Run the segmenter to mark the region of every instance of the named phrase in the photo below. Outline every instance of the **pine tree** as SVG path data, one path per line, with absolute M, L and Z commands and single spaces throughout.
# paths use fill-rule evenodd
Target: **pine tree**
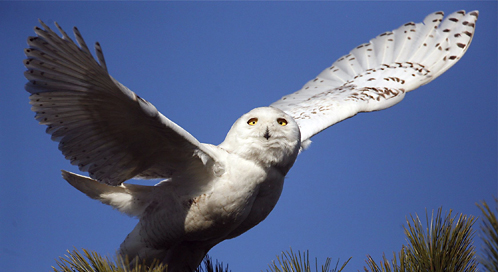
M 370 255 L 366 261 L 368 267 L 364 267 L 365 271 L 379 272 L 430 271 L 472 272 L 477 271 L 478 258 L 486 271 L 498 272 L 498 226 L 497 213 L 493 213 L 484 200 L 479 206 L 483 214 L 483 223 L 481 227 L 482 237 L 485 245 L 483 257 L 477 258 L 473 243 L 474 234 L 473 225 L 476 221 L 474 217 L 461 214 L 453 217 L 451 210 L 443 217 L 441 207 L 436 214 L 432 213 L 430 221 L 426 212 L 427 227 L 424 227 L 418 215 L 407 217 L 407 226 L 404 230 L 408 244 L 403 245 L 399 253 L 393 253 L 393 260 L 388 260 L 386 256 L 377 264 Z M 167 272 L 167 267 L 158 263 L 148 267 L 137 263 L 130 265 L 127 260 L 119 257 L 112 259 L 83 249 L 83 254 L 77 250 L 70 251 L 56 262 L 59 268 L 53 267 L 54 272 Z M 339 267 L 339 260 L 333 269 L 329 257 L 320 267 L 316 258 L 313 266 L 310 260 L 309 251 L 302 253 L 298 250 L 297 254 L 291 249 L 276 257 L 276 261 L 272 261 L 267 272 L 309 272 L 313 271 L 332 272 L 339 272 L 343 270 L 351 258 Z M 228 266 L 213 260 L 207 255 L 202 264 L 195 272 L 229 272 Z M 496 205 L 498 210 L 498 199 L 495 198 Z

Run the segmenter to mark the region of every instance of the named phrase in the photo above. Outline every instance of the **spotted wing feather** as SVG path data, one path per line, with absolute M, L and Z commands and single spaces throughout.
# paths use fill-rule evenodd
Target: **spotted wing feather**
M 381 34 L 368 43 L 358 46 L 347 55 L 343 56 L 322 72 L 314 79 L 310 81 L 300 90 L 284 97 L 270 105 L 284 111 L 294 117 L 300 127 L 302 141 L 306 143 L 311 137 L 326 128 L 336 123 L 360 113 L 385 109 L 399 103 L 404 97 L 406 93 L 428 83 L 440 75 L 456 63 L 464 54 L 470 45 L 475 28 L 478 12 L 457 11 L 449 16 L 443 22 L 444 12 L 436 12 L 427 16 L 422 23 L 416 23 L 410 22 L 393 31 Z

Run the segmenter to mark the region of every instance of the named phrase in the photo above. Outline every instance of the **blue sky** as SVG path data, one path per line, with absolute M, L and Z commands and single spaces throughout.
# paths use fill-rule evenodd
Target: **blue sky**
M 460 9 L 481 11 L 472 45 L 460 62 L 434 81 L 408 94 L 400 104 L 384 111 L 361 114 L 338 124 L 314 137 L 312 146 L 301 155 L 287 177 L 283 193 L 277 206 L 265 221 L 240 237 L 220 243 L 209 254 L 229 265 L 233 271 L 263 271 L 278 253 L 290 249 L 307 250 L 321 262 L 327 257 L 344 260 L 353 257 L 346 271 L 362 270 L 367 254 L 379 261 L 384 251 L 389 256 L 406 242 L 403 230 L 406 215 L 417 213 L 425 219 L 425 211 L 440 208 L 470 215 L 481 215 L 474 203 L 483 200 L 490 202 L 497 193 L 497 5 L 495 1 L 477 2 L 425 2 L 72 2 L 0 2 L 2 64 L 0 68 L 1 88 L 5 99 L 0 108 L 0 172 L 2 188 L 0 192 L 0 258 L 4 271 L 48 271 L 57 257 L 65 254 L 67 249 L 84 248 L 111 255 L 138 221 L 88 198 L 65 182 L 60 175 L 60 169 L 78 172 L 58 151 L 57 146 L 34 119 L 28 103 L 28 93 L 23 90 L 23 50 L 39 17 L 51 26 L 55 20 L 68 32 L 76 25 L 89 45 L 98 40 L 102 46 L 110 73 L 126 86 L 154 104 L 161 112 L 203 142 L 219 144 L 232 124 L 239 116 L 255 107 L 268 105 L 284 95 L 295 91 L 351 49 L 383 32 L 394 29 L 409 21 L 421 22 L 427 14 L 441 10 L 447 14 Z M 483 245 L 476 235 L 476 247 Z

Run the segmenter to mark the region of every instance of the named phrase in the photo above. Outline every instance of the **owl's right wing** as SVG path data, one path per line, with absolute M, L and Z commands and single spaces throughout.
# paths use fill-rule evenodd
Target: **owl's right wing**
M 29 81 L 24 88 L 31 93 L 30 103 L 38 121 L 48 126 L 47 131 L 55 141 L 59 141 L 59 148 L 67 159 L 81 170 L 89 173 L 92 178 L 111 185 L 117 185 L 136 176 L 142 176 L 148 178 L 167 178 L 177 171 L 183 171 L 195 164 L 201 166 L 213 158 L 209 148 L 197 141 L 193 136 L 161 114 L 152 104 L 141 98 L 110 76 L 99 43 L 95 45 L 98 62 L 94 59 L 78 30 L 74 27 L 74 33 L 79 46 L 75 44 L 63 30 L 56 24 L 62 34 L 62 38 L 40 21 L 44 29 L 35 26 L 36 37 L 28 37 L 29 48 L 24 50 L 28 58 L 23 61 L 27 69 L 25 76 Z
M 470 45 L 475 28 L 478 12 L 457 11 L 450 15 L 443 21 L 444 12 L 436 12 L 427 16 L 422 23 L 408 23 L 395 30 L 381 34 L 368 43 L 360 45 L 334 63 L 309 82 L 300 90 L 284 97 L 270 105 L 282 110 L 293 117 L 301 128 L 301 139 L 304 144 L 314 135 L 334 124 L 355 115 L 360 112 L 367 112 L 385 109 L 399 103 L 404 97 L 406 93 L 428 83 L 443 73 L 457 62 L 464 54 Z

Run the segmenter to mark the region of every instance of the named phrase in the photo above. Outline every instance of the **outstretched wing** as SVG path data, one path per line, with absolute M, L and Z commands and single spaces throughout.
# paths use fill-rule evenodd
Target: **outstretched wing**
M 24 88 L 31 93 L 30 103 L 38 121 L 48 126 L 47 131 L 55 141 L 59 141 L 59 148 L 67 159 L 81 170 L 89 172 L 91 177 L 107 184 L 117 185 L 138 175 L 154 178 L 159 177 L 168 177 L 176 171 L 180 171 L 195 164 L 201 164 L 212 157 L 207 147 L 197 141 L 193 136 L 158 112 L 154 106 L 121 84 L 109 75 L 100 45 L 96 43 L 95 48 L 99 64 L 93 57 L 78 30 L 74 27 L 74 32 L 79 48 L 57 24 L 55 24 L 62 34 L 62 38 L 40 21 L 44 29 L 35 26 L 36 37 L 28 37 L 29 48 L 24 50 L 28 58 L 23 61 L 26 67 L 25 76 L 29 81 Z
M 479 11 L 473 11 L 467 14 L 463 11 L 458 11 L 448 16 L 443 22 L 444 12 L 436 12 L 427 16 L 422 23 L 408 23 L 395 30 L 381 34 L 368 43 L 358 46 L 347 55 L 343 56 L 322 72 L 314 79 L 310 81 L 300 90 L 284 97 L 270 105 L 284 111 L 295 119 L 300 126 L 302 142 L 306 141 L 314 135 L 334 124 L 362 112 L 381 110 L 393 106 L 402 100 L 406 93 L 428 83 L 440 75 L 456 63 L 464 54 L 471 43 Z

